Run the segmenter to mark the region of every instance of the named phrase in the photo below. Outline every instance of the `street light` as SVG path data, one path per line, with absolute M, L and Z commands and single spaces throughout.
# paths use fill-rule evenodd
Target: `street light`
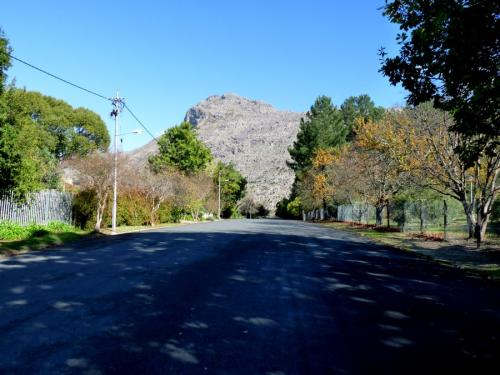
M 117 202 L 117 175 L 118 171 L 117 164 L 117 145 L 118 137 L 129 134 L 141 134 L 143 130 L 139 129 L 133 130 L 132 132 L 119 134 L 118 131 L 118 117 L 121 112 L 125 106 L 124 98 L 119 97 L 118 92 L 115 97 L 109 99 L 112 101 L 113 109 L 111 115 L 114 119 L 114 157 L 113 190 L 112 220 L 112 234 L 116 234 L 116 224 Z
M 468 175 L 466 178 L 469 183 L 470 181 L 470 200 L 471 212 L 473 209 L 474 202 L 473 193 L 473 183 L 475 180 L 473 176 L 472 175 Z

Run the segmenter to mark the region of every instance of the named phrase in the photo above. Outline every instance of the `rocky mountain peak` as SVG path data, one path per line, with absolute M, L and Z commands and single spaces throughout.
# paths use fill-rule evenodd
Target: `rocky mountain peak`
M 257 203 L 261 203 L 270 210 L 274 210 L 276 203 L 289 194 L 293 183 L 294 173 L 287 167 L 286 162 L 289 158 L 288 149 L 296 138 L 302 113 L 283 111 L 278 110 L 266 103 L 242 97 L 231 93 L 220 95 L 214 95 L 207 98 L 188 110 L 184 119 L 195 126 L 198 137 L 210 148 L 214 157 L 226 163 L 233 163 L 247 179 L 249 193 Z M 157 151 L 156 144 L 151 143 L 133 152 L 131 156 L 147 161 L 147 156 Z

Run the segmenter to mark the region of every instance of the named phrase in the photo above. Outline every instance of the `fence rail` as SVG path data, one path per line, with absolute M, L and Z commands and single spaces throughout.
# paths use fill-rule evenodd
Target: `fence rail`
M 8 221 L 22 225 L 35 224 L 46 224 L 52 221 L 61 221 L 71 224 L 72 220 L 72 194 L 53 190 L 47 190 L 30 194 L 25 201 L 21 202 L 17 201 L 11 192 L 0 193 L 0 221 Z

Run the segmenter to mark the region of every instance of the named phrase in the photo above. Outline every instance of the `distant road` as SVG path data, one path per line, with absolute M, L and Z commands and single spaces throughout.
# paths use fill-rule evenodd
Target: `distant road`
M 313 224 L 276 220 L 241 220 L 176 227 L 86 241 L 73 246 L 0 261 L 0 374 L 380 374 L 420 374 L 499 373 L 500 343 L 500 285 L 485 281 L 370 243 L 364 239 Z

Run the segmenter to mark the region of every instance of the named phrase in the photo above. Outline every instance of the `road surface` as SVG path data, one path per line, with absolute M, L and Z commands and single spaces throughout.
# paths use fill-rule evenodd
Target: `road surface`
M 90 240 L 69 246 L 0 261 L 0 374 L 354 374 L 500 373 L 500 286 L 369 242 L 353 235 L 312 224 L 275 220 L 241 220 L 192 225 Z

